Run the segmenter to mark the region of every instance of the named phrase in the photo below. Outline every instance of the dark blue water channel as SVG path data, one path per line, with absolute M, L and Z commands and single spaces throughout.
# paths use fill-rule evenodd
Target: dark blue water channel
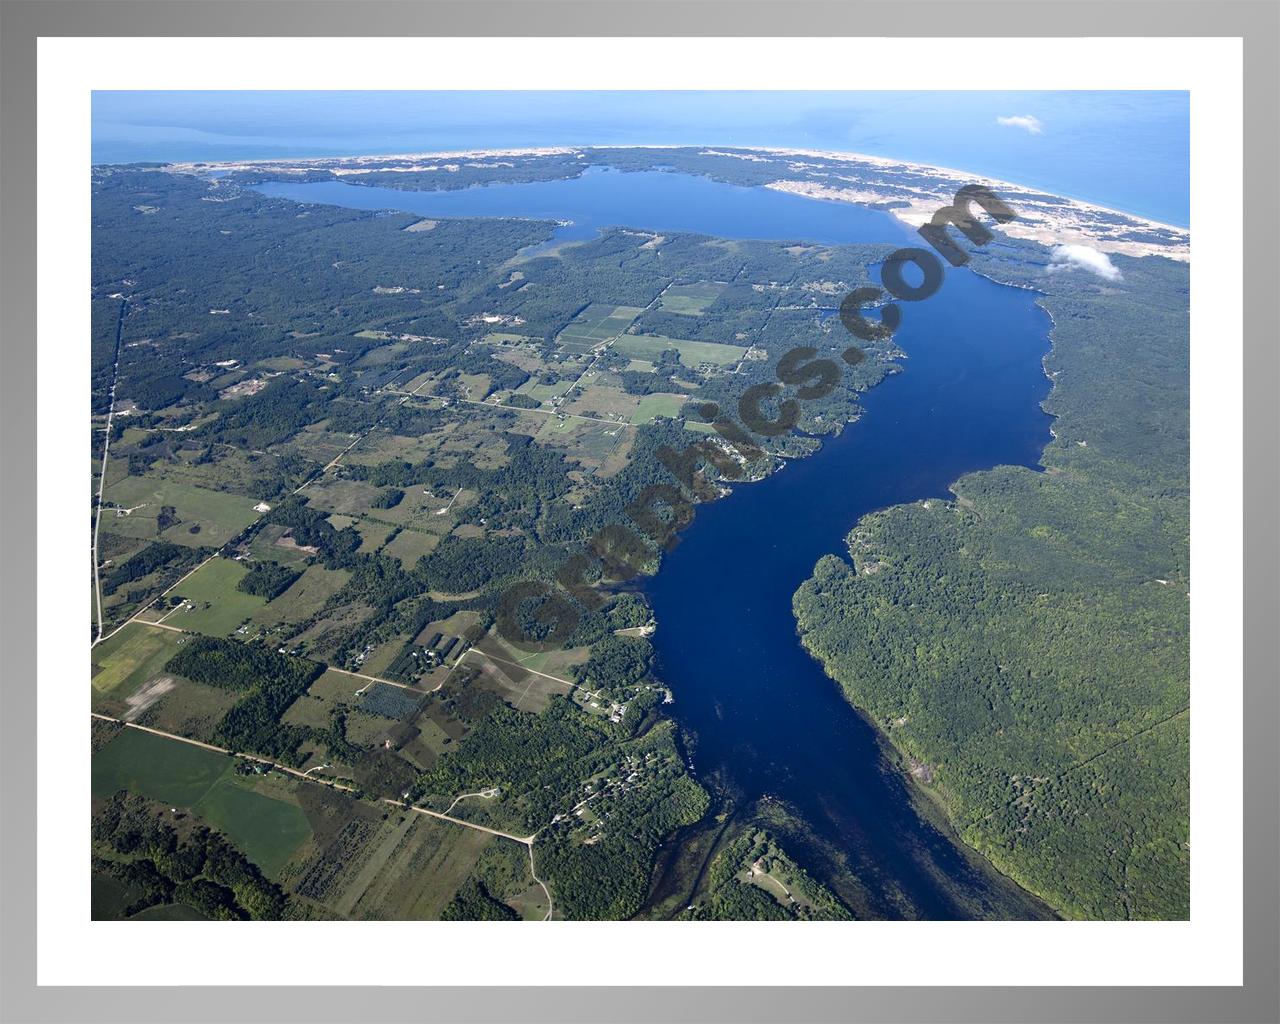
M 886 506 L 949 494 L 949 485 L 966 472 L 1002 464 L 1036 465 L 1051 422 L 1038 406 L 1049 389 L 1040 361 L 1047 350 L 1048 319 L 1029 292 L 1000 286 L 967 271 L 949 271 L 943 287 L 932 299 L 906 308 L 897 341 L 908 354 L 902 370 L 863 396 L 863 416 L 813 457 L 789 461 L 784 470 L 757 484 L 738 487 L 730 498 L 704 506 L 646 588 L 660 625 L 654 639 L 681 718 L 696 732 L 698 765 L 723 765 L 747 796 L 771 794 L 792 804 L 818 834 L 844 850 L 870 892 L 876 913 L 941 918 L 1017 913 L 1029 900 L 976 868 L 969 856 L 911 809 L 902 777 L 886 767 L 874 729 L 860 718 L 798 642 L 791 597 L 824 554 L 848 555 L 843 540 L 861 515 Z
M 858 912 L 873 916 L 945 919 L 990 916 L 1041 916 L 1045 909 L 917 812 L 901 774 L 887 762 L 876 731 L 850 705 L 798 641 L 791 597 L 824 554 L 847 555 L 844 539 L 861 515 L 890 505 L 949 495 L 949 484 L 968 472 L 1007 463 L 1036 468 L 1051 422 L 1039 405 L 1050 387 L 1040 362 L 1048 350 L 1049 321 L 1029 291 L 998 285 L 965 269 L 948 269 L 941 290 L 923 302 L 906 305 L 896 341 L 908 355 L 897 372 L 864 396 L 862 417 L 811 457 L 795 460 L 763 482 L 736 487 L 731 497 L 699 507 L 696 518 L 645 588 L 660 625 L 654 638 L 662 677 L 675 694 L 674 715 L 696 738 L 697 771 L 724 777 L 742 805 L 764 796 L 780 799 L 797 812 L 820 847 L 838 852 L 862 883 Z M 477 187 L 453 192 L 408 192 L 335 183 L 261 185 L 267 195 L 367 209 L 392 208 L 432 216 L 521 216 L 574 221 L 558 231 L 558 239 L 589 237 L 606 225 L 750 238 L 845 244 L 906 241 L 910 233 L 885 213 L 663 172 L 598 172 L 567 181 Z

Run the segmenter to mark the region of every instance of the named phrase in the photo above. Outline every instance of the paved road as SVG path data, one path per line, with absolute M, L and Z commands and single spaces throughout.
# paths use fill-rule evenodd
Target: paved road
M 99 536 L 109 451 L 111 429 L 114 415 L 123 322 L 127 306 L 127 299 L 122 299 L 117 319 L 114 356 L 109 408 L 106 421 L 102 460 L 91 549 L 97 617 L 97 640 L 102 640 L 103 626 L 102 601 L 98 549 Z

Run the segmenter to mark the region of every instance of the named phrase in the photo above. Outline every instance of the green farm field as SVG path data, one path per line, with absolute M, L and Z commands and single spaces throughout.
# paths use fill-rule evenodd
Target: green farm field
M 92 790 L 94 797 L 107 797 L 121 789 L 180 808 L 184 808 L 224 833 L 267 874 L 273 877 L 312 833 L 305 814 L 287 795 L 296 782 L 237 775 L 233 767 L 241 762 L 225 754 L 127 727 L 92 758 Z M 278 796 L 256 791 L 268 785 L 280 792 Z
M 538 383 L 533 377 L 516 389 L 515 393 L 526 395 L 544 404 L 561 395 L 571 387 L 573 383 L 572 379 L 560 381 L 554 384 L 544 384 Z
M 691 284 L 673 284 L 662 294 L 658 309 L 674 313 L 688 315 L 701 315 L 720 295 L 729 285 L 715 282 L 699 282 Z
M 485 343 L 501 345 L 513 345 L 532 344 L 537 340 L 520 334 L 501 332 L 491 332 L 482 339 Z
M 119 707 L 102 707 L 105 713 L 115 715 L 167 732 L 218 745 L 218 727 L 226 713 L 238 698 L 237 692 L 194 682 L 179 676 L 166 675 L 165 682 L 173 688 L 161 691 L 152 699 L 156 689 L 144 687 L 124 704 L 123 713 Z M 174 636 L 182 636 L 170 631 L 155 630 Z
M 412 569 L 419 559 L 433 551 L 440 541 L 439 535 L 411 529 L 403 529 L 382 549 L 384 554 L 397 559 L 405 569 Z
M 585 353 L 601 343 L 616 337 L 629 326 L 642 310 L 634 307 L 593 304 L 575 318 L 557 337 L 557 345 L 564 351 L 575 353 Z
M 94 648 L 92 654 L 93 667 L 92 686 L 96 691 L 127 697 L 137 686 L 162 673 L 165 664 L 177 651 L 183 640 L 181 633 L 136 623 L 129 624 Z
M 614 350 L 628 357 L 655 361 L 662 351 L 673 349 L 679 352 L 682 364 L 695 368 L 704 362 L 720 366 L 731 366 L 740 361 L 746 353 L 745 347 L 709 342 L 691 341 L 656 335 L 637 335 L 622 335 L 613 345 Z
M 257 531 L 248 548 L 250 554 L 259 559 L 278 562 L 301 570 L 311 557 L 310 553 L 285 539 L 287 528 L 279 524 L 267 524 Z
M 605 419 L 628 420 L 639 403 L 639 399 L 617 387 L 593 382 L 587 382 L 580 393 L 563 409 L 570 414 Z
M 313 563 L 279 596 L 257 608 L 252 614 L 252 621 L 259 625 L 270 626 L 285 622 L 299 623 L 304 621 L 319 611 L 333 594 L 337 592 L 349 579 L 350 571 L 340 569 L 328 569 Z
M 223 637 L 233 634 L 242 623 L 254 616 L 266 602 L 262 597 L 244 593 L 237 589 L 238 582 L 248 573 L 247 567 L 232 559 L 216 558 L 207 563 L 181 583 L 172 593 L 191 602 L 195 608 L 178 610 L 167 619 L 165 623 L 185 630 Z
M 106 488 L 104 500 L 122 508 L 134 509 L 128 515 L 118 516 L 107 510 L 103 512 L 103 530 L 131 537 L 152 538 L 158 536 L 175 543 L 193 547 L 223 545 L 259 516 L 253 509 L 256 499 L 247 496 L 210 490 L 189 484 L 159 479 L 152 476 L 128 476 Z M 161 532 L 157 520 L 162 505 L 173 507 L 180 522 Z M 194 525 L 200 526 L 199 532 L 192 534 L 189 528 Z
M 641 424 L 653 422 L 655 418 L 660 416 L 672 418 L 678 417 L 685 404 L 689 401 L 688 396 L 684 395 L 659 393 L 643 396 L 632 418 L 632 424 Z
M 235 761 L 228 755 L 131 728 L 126 728 L 92 757 L 92 791 L 95 797 L 106 797 L 121 789 L 127 789 L 144 796 L 176 806 L 192 807 L 231 769 Z
M 198 816 L 227 835 L 268 877 L 277 878 L 281 869 L 304 842 L 311 836 L 311 830 L 304 812 L 296 803 L 258 792 L 231 772 L 218 780 L 191 809 Z M 283 791 L 294 784 L 282 782 L 279 788 Z

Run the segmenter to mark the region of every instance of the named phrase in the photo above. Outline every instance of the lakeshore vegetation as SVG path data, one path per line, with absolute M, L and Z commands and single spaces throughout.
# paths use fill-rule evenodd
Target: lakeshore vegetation
M 1006 466 L 960 478 L 951 498 L 899 506 L 865 517 L 848 536 L 849 558 L 825 557 L 793 601 L 803 640 L 854 703 L 882 727 L 925 793 L 940 801 L 963 839 L 1069 918 L 1184 919 L 1189 915 L 1189 360 L 1186 266 L 1162 259 L 1117 260 L 1123 279 L 1112 283 L 1036 273 L 1035 265 L 994 255 L 977 258 L 980 273 L 1047 292 L 1040 301 L 1054 317 L 1053 350 L 1045 365 L 1055 384 L 1045 406 L 1057 419 L 1039 472 Z

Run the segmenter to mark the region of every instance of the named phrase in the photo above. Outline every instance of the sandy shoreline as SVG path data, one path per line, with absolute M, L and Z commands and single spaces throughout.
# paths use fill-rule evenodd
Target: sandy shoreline
M 981 184 L 1003 190 L 1034 190 L 1095 210 L 1128 218 L 1143 224 L 1176 232 L 1188 232 L 1188 228 L 1159 221 L 1128 211 L 1102 205 L 1094 202 L 1047 191 L 1034 186 L 1025 185 L 976 173 L 938 165 L 918 163 L 863 154 L 828 151 L 761 148 L 758 152 L 768 152 L 784 156 L 803 156 L 850 162 L 873 164 L 887 169 L 901 168 L 920 173 L 931 173 Z

